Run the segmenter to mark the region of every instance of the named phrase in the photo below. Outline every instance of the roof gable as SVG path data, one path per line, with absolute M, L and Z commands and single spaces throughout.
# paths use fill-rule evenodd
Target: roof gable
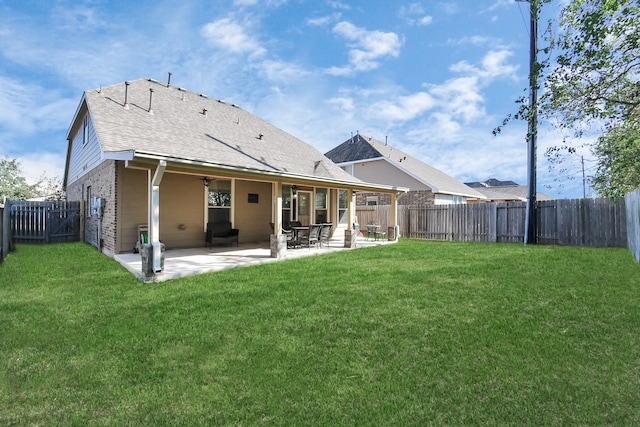
M 353 136 L 348 140 L 326 153 L 324 155 L 333 161 L 333 162 L 338 163 L 352 162 L 360 160 L 380 158 L 384 156 L 374 147 L 370 144 L 359 134 Z
M 361 181 L 345 172 L 313 147 L 233 104 L 228 103 L 180 88 L 160 83 L 151 79 L 144 78 L 93 90 L 86 91 L 83 97 L 92 119 L 103 153 L 129 152 L 138 153 L 150 153 L 172 159 L 193 160 L 210 164 L 263 172 L 287 174 L 360 183 Z M 75 122 L 69 130 L 77 128 Z
M 411 177 L 416 179 L 431 188 L 434 193 L 448 194 L 476 198 L 485 198 L 482 194 L 443 172 L 393 147 L 387 143 L 363 135 L 358 134 L 325 154 L 329 158 L 338 164 L 345 163 L 350 163 L 377 158 L 382 158 Z

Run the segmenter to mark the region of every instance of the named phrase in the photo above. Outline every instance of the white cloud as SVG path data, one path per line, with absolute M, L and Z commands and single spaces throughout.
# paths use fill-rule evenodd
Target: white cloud
M 61 7 L 55 6 L 53 13 L 54 20 L 57 24 L 57 27 L 63 30 L 68 30 L 76 32 L 91 30 L 92 31 L 106 27 L 106 23 L 101 19 L 99 17 L 95 9 L 81 6 L 66 7 Z
M 314 18 L 308 18 L 306 22 L 307 22 L 307 25 L 314 26 L 325 26 L 340 19 L 342 14 L 338 13 L 333 13 L 335 14 L 327 15 L 322 17 Z
M 517 1 L 515 0 L 497 0 L 496 2 L 487 8 L 487 11 L 492 11 L 499 8 L 512 5 Z
M 354 99 L 349 97 L 334 97 L 325 101 L 326 104 L 337 108 L 342 114 L 345 119 L 349 119 L 353 118 L 354 114 L 357 110 L 355 104 Z
M 34 184 L 42 179 L 51 178 L 58 178 L 62 180 L 64 176 L 64 169 L 66 161 L 66 152 L 57 153 L 42 151 L 35 151 L 15 158 L 21 163 L 23 175 L 29 184 Z
M 493 47 L 502 45 L 502 41 L 494 37 L 484 36 L 475 35 L 473 36 L 467 36 L 457 39 L 450 39 L 446 41 L 448 45 L 463 45 L 482 46 L 489 46 Z
M 253 56 L 260 56 L 266 54 L 266 49 L 263 48 L 258 41 L 249 35 L 243 26 L 229 18 L 223 18 L 207 24 L 201 28 L 201 35 L 212 45 L 226 50 L 233 53 L 246 54 Z
M 331 7 L 335 9 L 348 10 L 352 9 L 351 8 L 349 5 L 342 2 L 338 1 L 327 0 L 326 3 Z
M 60 97 L 58 93 L 48 91 L 44 88 L 26 85 L 18 80 L 5 77 L 0 75 L 0 113 L 0 125 L 8 134 L 14 134 L 14 138 L 32 134 L 38 131 L 45 131 L 67 126 L 70 117 L 77 105 L 77 101 Z
M 450 70 L 454 72 L 478 76 L 488 81 L 494 80 L 494 79 L 507 77 L 508 78 L 517 79 L 517 74 L 518 66 L 507 63 L 507 59 L 514 54 L 506 49 L 489 51 L 482 59 L 480 67 L 473 65 L 466 61 L 461 61 L 451 66 Z
M 423 92 L 419 92 L 411 95 L 398 97 L 395 101 L 387 101 L 383 100 L 372 104 L 369 109 L 371 117 L 394 121 L 407 121 L 413 119 L 427 111 L 431 110 L 437 103 L 430 94 Z
M 289 0 L 234 0 L 233 5 L 237 7 L 250 6 L 254 6 L 259 4 L 262 2 L 263 5 L 277 7 L 285 3 Z
M 474 76 L 467 76 L 448 80 L 443 84 L 431 86 L 430 93 L 438 99 L 441 110 L 447 112 L 457 119 L 467 123 L 484 115 L 484 108 L 482 107 L 484 99 L 480 92 L 480 85 L 478 77 Z
M 290 82 L 304 78 L 310 75 L 310 72 L 298 65 L 281 61 L 270 60 L 266 60 L 256 65 L 256 67 L 264 77 L 271 81 Z
M 397 34 L 392 32 L 370 31 L 356 26 L 343 20 L 334 26 L 333 31 L 347 40 L 348 44 L 351 49 L 349 52 L 349 66 L 341 67 L 333 67 L 326 71 L 330 74 L 342 75 L 357 71 L 368 71 L 376 68 L 380 65 L 379 60 L 386 57 L 398 57 L 402 43 Z
M 404 20 L 410 25 L 414 25 L 423 26 L 431 24 L 433 20 L 433 16 L 427 15 L 421 4 L 417 3 L 410 3 L 412 4 L 402 6 L 399 11 L 399 16 Z

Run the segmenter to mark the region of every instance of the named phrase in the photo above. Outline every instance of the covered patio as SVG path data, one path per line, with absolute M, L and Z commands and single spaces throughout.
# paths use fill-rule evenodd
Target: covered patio
M 244 243 L 237 246 L 214 247 L 210 249 L 206 247 L 182 249 L 173 249 L 165 251 L 164 269 L 151 279 L 146 279 L 142 272 L 142 263 L 140 254 L 129 253 L 117 254 L 114 257 L 117 261 L 138 278 L 146 282 L 161 282 L 182 277 L 233 268 L 312 256 L 318 256 L 340 251 L 351 250 L 395 243 L 395 241 L 369 239 L 365 237 L 357 237 L 355 248 L 345 248 L 343 234 L 339 234 L 330 239 L 329 246 L 325 244 L 321 247 L 287 249 L 285 258 L 275 258 L 271 256 L 271 251 L 269 243 Z

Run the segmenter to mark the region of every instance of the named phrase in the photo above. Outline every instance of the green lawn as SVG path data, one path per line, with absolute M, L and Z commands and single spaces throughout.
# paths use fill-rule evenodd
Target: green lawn
M 142 284 L 112 260 L 84 244 L 37 246 L 21 245 L 0 266 L 0 425 L 280 425 L 284 426 L 315 425 L 417 426 L 432 425 L 640 425 L 640 268 L 627 250 L 419 241 L 404 239 L 397 244 L 306 258 L 183 278 L 158 284 Z

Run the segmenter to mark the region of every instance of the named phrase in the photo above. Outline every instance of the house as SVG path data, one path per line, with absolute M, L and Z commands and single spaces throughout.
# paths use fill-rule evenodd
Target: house
M 403 205 L 450 204 L 466 203 L 468 199 L 480 199 L 485 198 L 482 194 L 441 171 L 393 147 L 386 142 L 382 142 L 358 133 L 340 145 L 329 151 L 325 155 L 350 174 L 364 181 L 406 187 L 411 190 L 397 202 Z M 389 204 L 390 200 L 384 193 L 358 193 L 357 205 L 366 205 Z
M 468 203 L 487 202 L 518 202 L 527 200 L 528 192 L 528 186 L 520 185 L 512 181 L 502 181 L 492 178 L 485 181 L 477 182 L 472 182 L 464 183 L 484 195 L 485 199 L 470 199 Z M 535 199 L 539 201 L 548 200 L 554 200 L 554 198 L 538 191 Z
M 163 248 L 204 247 L 208 223 L 227 222 L 240 231 L 239 242 L 273 242 L 275 237 L 278 254 L 283 245 L 282 230 L 294 219 L 306 224 L 324 222 L 343 223 L 347 231 L 351 230 L 355 213 L 354 192 L 380 192 L 394 198 L 407 190 L 396 186 L 366 183 L 346 173 L 310 145 L 232 104 L 151 79 L 144 78 L 84 92 L 67 133 L 68 147 L 64 181 L 68 200 L 83 201 L 84 239 L 108 254 L 130 252 L 138 245 L 140 227 L 147 227 L 154 267 L 158 268 Z

